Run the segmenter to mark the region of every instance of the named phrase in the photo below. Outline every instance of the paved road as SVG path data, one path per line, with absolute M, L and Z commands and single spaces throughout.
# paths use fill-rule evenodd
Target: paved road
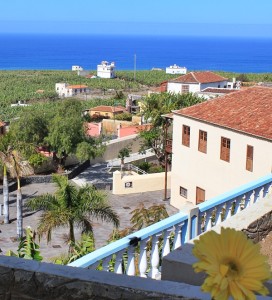
M 176 209 L 169 205 L 169 201 L 163 201 L 164 191 L 160 191 L 121 196 L 114 195 L 109 191 L 104 191 L 107 193 L 109 202 L 120 217 L 120 230 L 130 226 L 130 212 L 138 206 L 142 201 L 147 207 L 153 204 L 162 203 L 166 205 L 169 215 L 176 213 Z M 16 240 L 16 192 L 10 193 L 10 210 L 11 224 L 0 224 L 0 247 L 4 254 L 9 250 L 17 251 L 18 243 Z M 68 247 L 63 239 L 68 232 L 68 228 L 61 228 L 54 231 L 51 242 L 48 245 L 44 237 L 40 242 L 40 251 L 45 261 L 50 261 L 50 258 L 58 256 L 62 253 L 67 253 Z M 31 184 L 23 187 L 22 190 L 24 198 L 23 202 L 25 203 L 29 198 L 45 193 L 52 193 L 56 190 L 54 184 L 50 183 L 44 183 L 42 184 Z M 109 236 L 113 229 L 112 225 L 107 223 L 102 223 L 95 219 L 93 221 L 94 233 L 96 244 L 96 249 L 106 244 Z M 36 230 L 41 212 L 31 213 L 24 210 L 24 227 L 29 226 Z M 79 239 L 80 235 L 80 230 L 76 229 L 76 239 Z M 0 203 L 3 203 L 2 195 L 0 195 Z M 0 221 L 3 221 L 3 216 L 1 216 Z

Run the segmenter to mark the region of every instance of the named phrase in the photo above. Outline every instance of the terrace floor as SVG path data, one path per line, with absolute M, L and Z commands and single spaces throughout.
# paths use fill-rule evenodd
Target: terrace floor
M 164 190 L 160 191 L 121 196 L 113 195 L 110 191 L 106 191 L 110 203 L 119 216 L 120 218 L 120 230 L 130 226 L 130 212 L 136 208 L 142 201 L 147 208 L 153 204 L 165 204 L 165 205 L 170 216 L 179 211 L 170 205 L 168 201 L 163 201 L 164 195 Z M 16 192 L 12 192 L 10 195 L 10 214 L 11 224 L 3 224 L 3 216 L 0 216 L 0 247 L 4 255 L 9 250 L 16 251 L 18 247 L 18 242 L 16 239 Z M 45 261 L 50 261 L 50 258 L 58 256 L 61 254 L 67 254 L 68 246 L 66 245 L 63 237 L 68 232 L 68 228 L 60 228 L 52 233 L 52 240 L 48 245 L 44 237 L 40 242 L 36 241 L 40 246 L 41 255 L 42 255 Z M 96 244 L 96 249 L 107 244 L 107 240 L 113 228 L 111 224 L 101 222 L 101 221 L 94 219 L 93 222 L 94 233 Z M 31 184 L 22 187 L 24 202 L 28 199 L 44 193 L 53 193 L 55 190 L 55 185 L 52 183 L 44 183 L 40 184 Z M 33 229 L 36 229 L 41 212 L 31 213 L 24 210 L 24 214 L 23 227 L 29 226 Z M 77 228 L 76 233 L 76 239 L 80 238 L 80 232 Z M 0 198 L 0 203 L 3 203 L 3 196 L 1 193 Z

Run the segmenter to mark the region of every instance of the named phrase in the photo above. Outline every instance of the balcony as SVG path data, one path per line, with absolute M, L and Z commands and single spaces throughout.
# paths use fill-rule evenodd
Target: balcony
M 112 271 L 118 274 L 124 274 L 132 276 L 137 276 L 145 278 L 161 279 L 161 262 L 165 256 L 196 237 L 200 234 L 212 229 L 216 225 L 218 225 L 222 222 L 230 219 L 234 216 L 266 198 L 268 193 L 272 186 L 272 174 L 267 175 L 267 176 L 212 199 L 204 202 L 194 208 L 188 213 L 180 212 L 157 223 L 127 236 L 119 240 L 97 250 L 71 263 L 70 266 L 76 267 L 96 269 L 100 263 L 104 271 Z M 115 264 L 113 269 L 111 262 L 114 257 Z
M 233 227 L 238 224 L 242 228 L 242 223 L 255 218 L 257 213 L 262 218 L 268 212 L 271 221 L 271 207 L 272 173 L 264 177 L 205 202 L 193 208 L 187 213 L 180 212 L 170 217 L 99 249 L 79 259 L 67 266 L 61 266 L 20 259 L 13 257 L 0 256 L 0 273 L 2 274 L 0 284 L 0 295 L 7 297 L 15 296 L 19 299 L 70 299 L 71 295 L 76 296 L 72 299 L 204 299 L 210 299 L 210 295 L 202 293 L 199 286 L 204 279 L 196 276 L 192 270 L 193 258 L 189 250 L 192 245 L 192 240 L 200 234 L 209 230 L 215 230 L 219 226 Z M 268 288 L 272 293 L 272 283 L 268 282 Z M 257 299 L 271 299 L 271 297 L 265 297 L 257 296 Z M 106 272 L 95 270 L 98 266 Z

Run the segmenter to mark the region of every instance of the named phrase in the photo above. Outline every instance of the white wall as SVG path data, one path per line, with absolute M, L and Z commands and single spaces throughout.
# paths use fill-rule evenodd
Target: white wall
M 218 88 L 220 84 L 220 88 L 225 88 L 223 87 L 227 88 L 228 81 L 227 80 L 225 81 L 221 81 L 217 82 L 207 83 L 203 84 L 203 82 L 200 86 L 201 91 L 202 90 L 209 87 Z
M 272 161 L 272 141 L 269 141 L 253 137 L 204 123 L 180 116 L 174 115 L 173 138 L 172 176 L 171 193 L 171 204 L 179 209 L 182 203 L 189 201 L 195 203 L 196 193 L 196 185 L 206 191 L 206 200 L 263 176 L 271 173 Z M 221 136 L 231 139 L 230 162 L 227 162 L 220 159 Z M 199 130 L 203 130 L 207 132 L 207 154 L 198 151 L 198 144 Z M 253 172 L 246 171 L 246 153 L 247 145 L 254 146 L 253 165 Z M 189 125 L 191 130 L 190 143 L 190 147 L 182 146 L 182 125 Z M 180 185 L 188 190 L 188 199 L 183 198 L 179 193 Z
M 187 68 L 183 67 L 167 67 L 166 69 L 166 73 L 169 74 L 186 74 L 187 72 Z
M 177 93 L 181 93 L 182 87 L 182 85 L 188 85 L 188 84 L 184 84 L 171 82 L 168 82 L 167 87 L 167 92 L 169 92 L 177 94 Z M 189 91 L 189 92 L 193 93 L 201 91 L 200 90 L 200 84 L 196 83 L 197 84 L 189 84 Z

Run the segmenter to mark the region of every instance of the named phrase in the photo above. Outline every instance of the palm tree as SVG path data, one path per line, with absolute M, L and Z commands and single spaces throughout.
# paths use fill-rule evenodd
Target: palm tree
M 9 217 L 9 190 L 7 174 L 7 165 L 6 167 L 7 156 L 4 152 L 0 151 L 0 157 L 1 163 L 3 167 L 3 198 L 4 216 L 4 223 L 7 224 L 10 222 Z
M 69 226 L 69 231 L 68 240 L 74 244 L 75 240 L 74 228 L 77 226 L 81 228 L 83 233 L 89 233 L 93 231 L 91 219 L 94 217 L 103 221 L 114 223 L 115 228 L 119 226 L 119 220 L 118 216 L 109 205 L 106 200 L 106 194 L 100 191 L 97 191 L 92 185 L 86 185 L 78 189 L 68 181 L 67 176 L 55 175 L 53 177 L 53 181 L 57 186 L 57 190 L 54 195 L 46 194 L 40 196 L 29 200 L 26 206 L 32 210 L 43 210 L 43 212 L 38 227 L 38 234 L 41 236 L 46 234 L 48 243 L 51 239 L 52 230 L 64 226 Z
M 23 229 L 22 206 L 22 196 L 20 180 L 20 177 L 33 174 L 33 169 L 28 162 L 23 160 L 23 158 L 19 152 L 15 150 L 9 145 L 4 151 L 0 151 L 0 159 L 3 166 L 3 193 L 4 215 L 4 223 L 9 223 L 9 190 L 8 185 L 7 170 L 11 177 L 17 179 L 17 237 L 20 238 L 23 236 Z
M 21 185 L 21 177 L 23 176 L 32 175 L 34 172 L 32 167 L 29 163 L 28 161 L 23 160 L 22 156 L 18 151 L 11 148 L 9 152 L 8 151 L 8 156 L 7 167 L 12 178 L 16 178 L 17 182 L 17 238 L 19 239 L 23 237 L 23 217 L 22 213 L 23 209 Z

